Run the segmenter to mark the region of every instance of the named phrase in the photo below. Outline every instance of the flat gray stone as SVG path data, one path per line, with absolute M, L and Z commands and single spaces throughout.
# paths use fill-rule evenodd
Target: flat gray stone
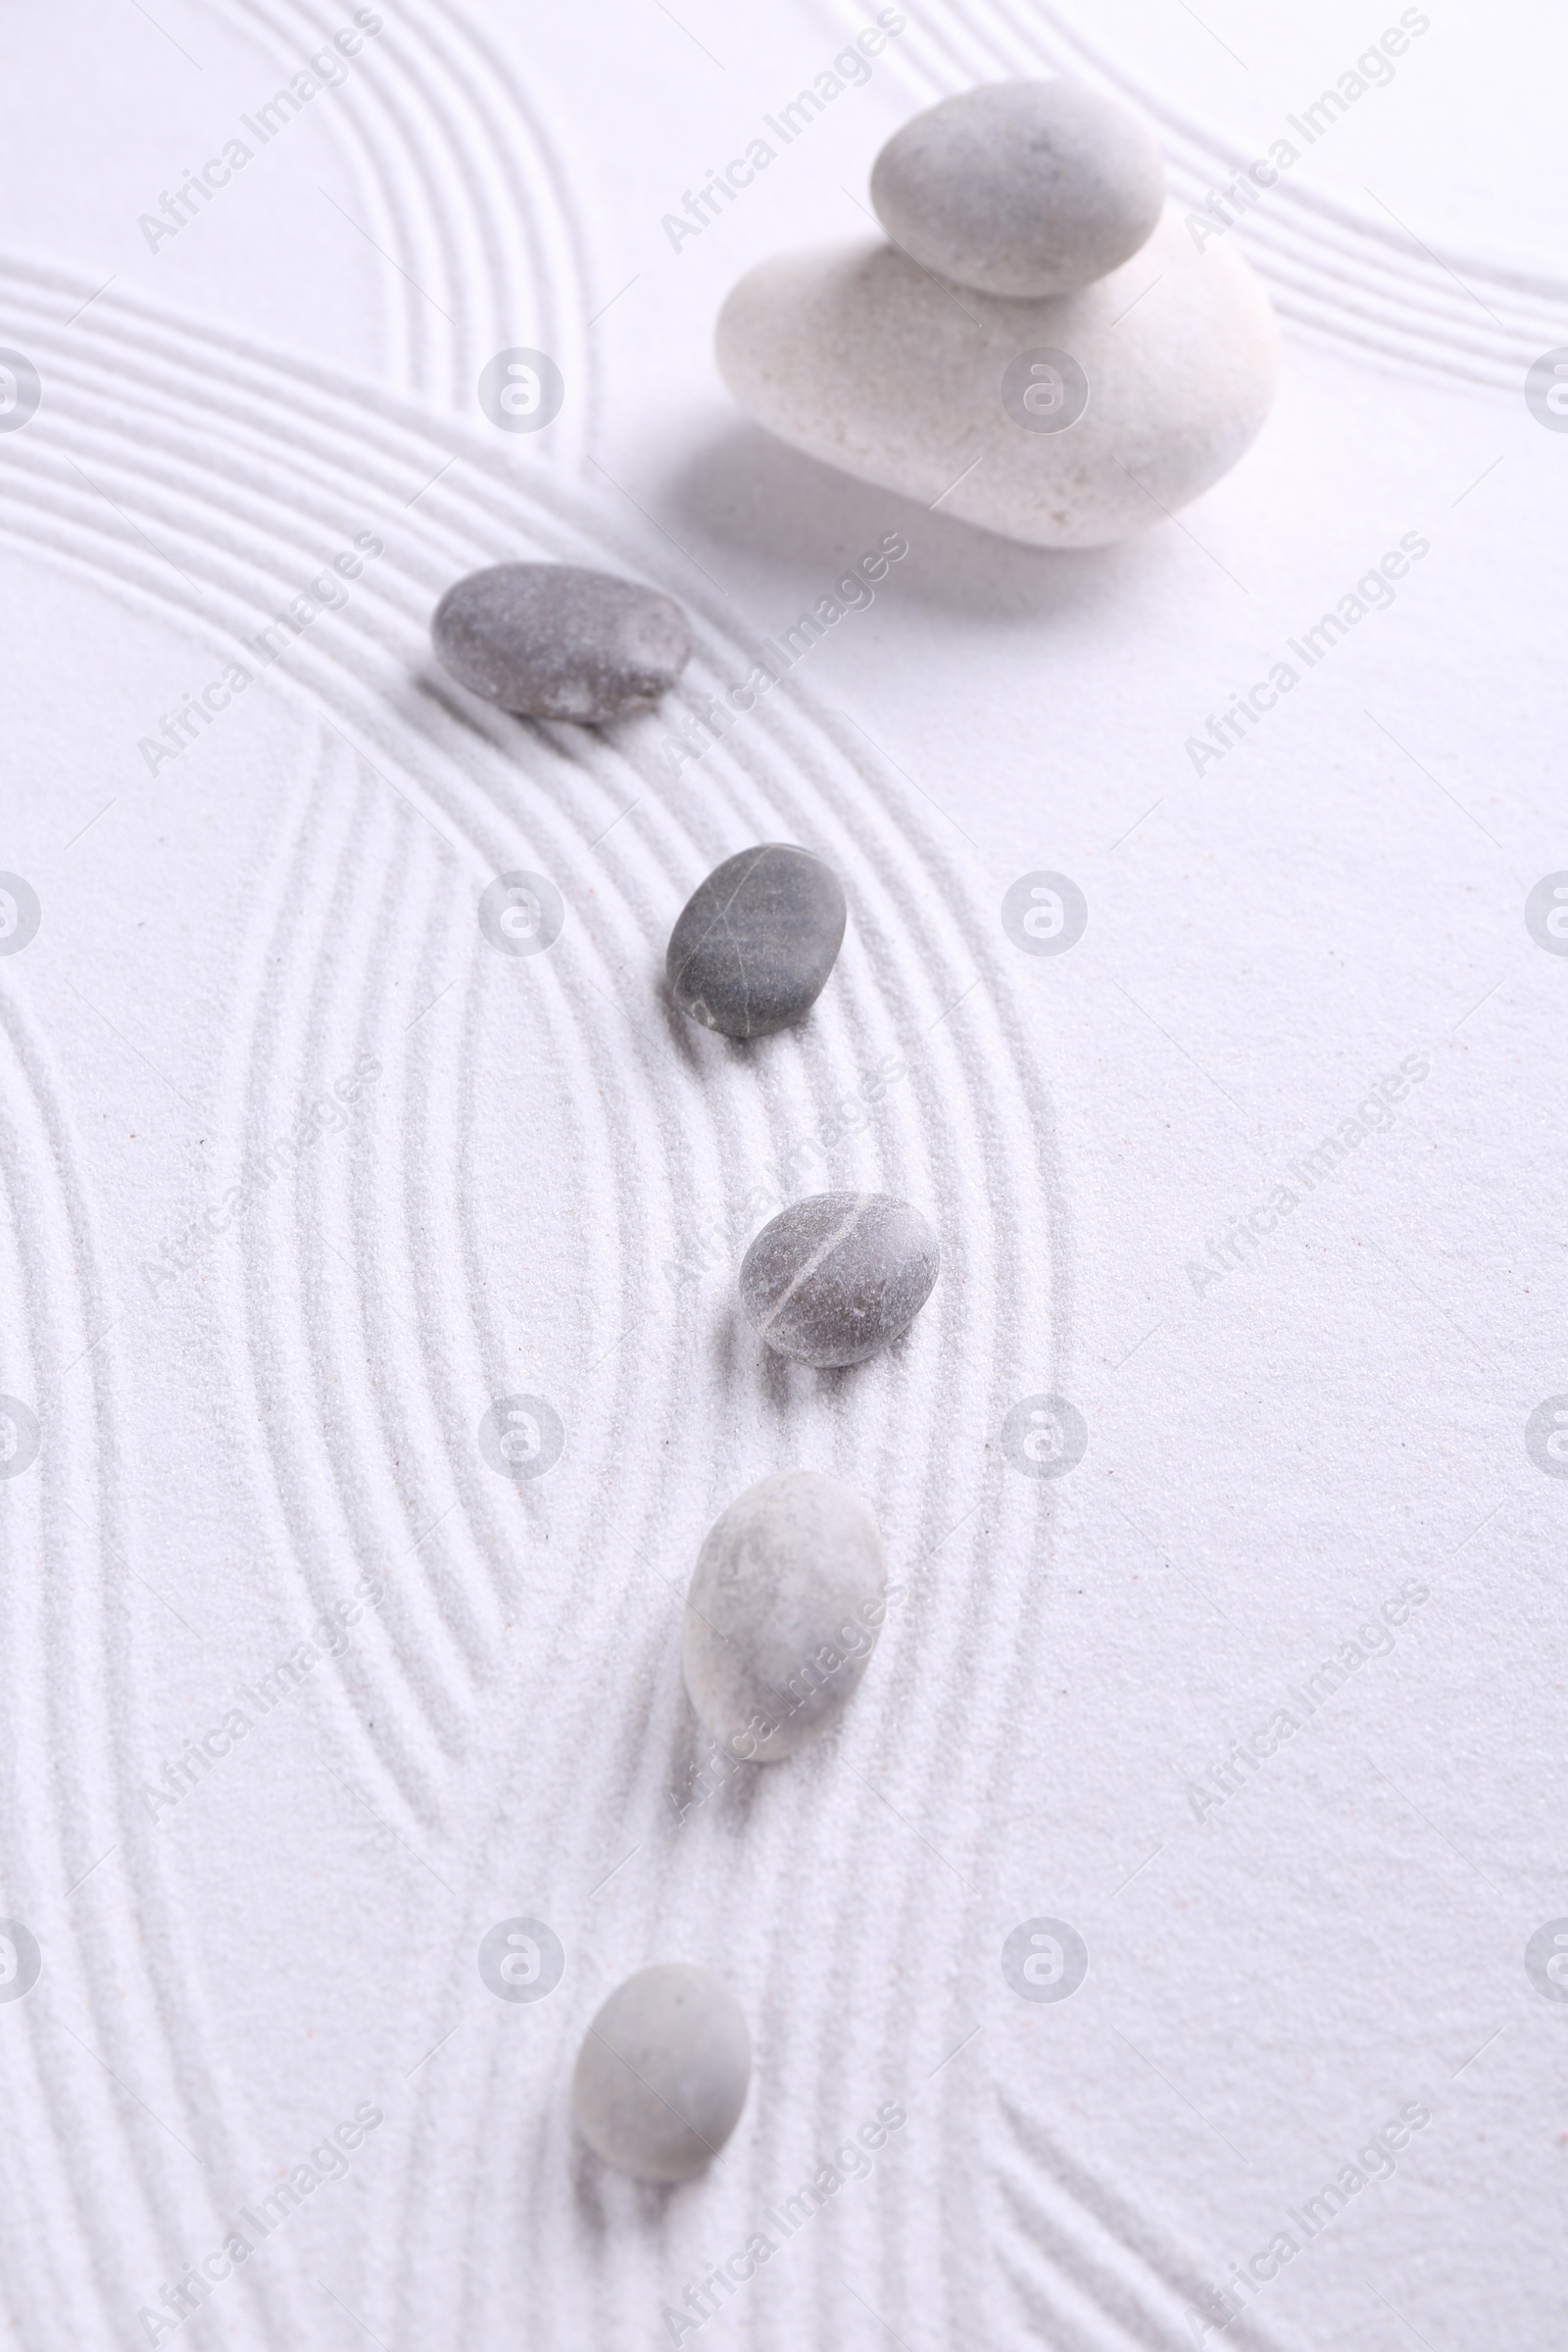
M 690 627 L 682 610 L 667 596 L 632 581 L 564 564 L 516 563 L 482 569 L 455 583 L 443 596 L 432 618 L 432 644 L 443 665 L 470 692 L 516 714 L 600 724 L 646 710 L 677 681 L 693 650 Z
M 919 264 L 958 283 L 1001 297 L 1036 298 L 1085 287 L 1127 261 L 1147 241 L 1161 215 L 1165 178 L 1161 150 L 1141 122 L 1119 107 L 1066 80 L 988 83 L 943 101 L 895 132 L 878 156 L 869 183 L 872 205 L 888 235 Z
M 573 2116 L 581 2136 L 605 2161 L 637 2179 L 667 2182 L 686 2180 L 703 2168 L 727 2140 L 744 2106 L 751 2071 L 751 2041 L 744 2015 L 728 1987 L 706 1970 L 682 1962 L 648 1966 L 621 1984 L 603 2004 L 584 2038 L 573 2077 Z
M 666 977 L 677 1005 L 695 1022 L 739 1040 L 772 1033 L 804 1017 L 828 979 L 847 925 L 845 896 L 837 877 L 821 859 L 792 845 L 766 844 L 740 853 L 720 864 L 694 893 L 673 927 L 666 955 Z
M 798 1200 L 775 1216 L 751 1243 L 740 1271 L 740 1296 L 745 1311 L 767 1346 L 795 1360 L 821 1368 L 860 1362 L 900 1336 L 924 1304 L 940 1270 L 940 1245 L 925 1218 L 910 1203 L 879 1194 L 829 1193 Z
M 689 1590 L 683 1635 L 683 1671 L 693 1704 L 708 1731 L 734 1755 L 759 1762 L 780 1761 L 835 1722 L 863 1675 L 885 1616 L 885 1560 L 880 1531 L 871 1508 L 851 1487 L 825 1473 L 796 1471 L 776 1474 L 751 1487 L 720 1516 L 704 1541 Z

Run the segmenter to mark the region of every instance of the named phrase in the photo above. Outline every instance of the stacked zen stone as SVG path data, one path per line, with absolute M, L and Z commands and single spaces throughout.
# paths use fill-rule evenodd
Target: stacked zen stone
M 1104 545 L 1156 522 L 1220 479 L 1255 437 L 1270 403 L 1279 338 L 1263 286 L 1230 245 L 1203 253 L 1164 201 L 1160 151 L 1133 116 L 1070 82 L 1013 81 L 983 86 L 940 103 L 896 133 L 876 159 L 869 193 L 887 236 L 796 249 L 758 266 L 734 288 L 716 323 L 718 368 L 739 404 L 782 439 L 839 468 L 1026 543 L 1062 549 Z

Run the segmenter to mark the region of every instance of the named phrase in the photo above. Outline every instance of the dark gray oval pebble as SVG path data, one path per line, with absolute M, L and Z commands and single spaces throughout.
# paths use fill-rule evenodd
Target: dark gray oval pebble
M 726 859 L 698 888 L 674 924 L 666 955 L 666 978 L 677 1004 L 692 1020 L 738 1040 L 770 1034 L 804 1017 L 828 979 L 847 925 L 845 896 L 837 877 L 821 859 L 793 845 L 763 844 Z
M 880 1194 L 830 1193 L 796 1201 L 773 1218 L 754 1240 L 741 1266 L 740 1289 L 744 1309 L 768 1347 L 796 1360 L 818 1367 L 847 1365 L 865 1359 L 906 1329 L 929 1296 L 940 1267 L 939 1242 L 926 1220 L 910 1203 Z
M 598 724 L 645 710 L 677 681 L 692 652 L 691 630 L 682 610 L 665 595 L 631 581 L 563 564 L 515 563 L 477 571 L 455 583 L 442 597 L 432 619 L 432 643 L 443 665 L 469 691 L 509 710 L 530 716 Z

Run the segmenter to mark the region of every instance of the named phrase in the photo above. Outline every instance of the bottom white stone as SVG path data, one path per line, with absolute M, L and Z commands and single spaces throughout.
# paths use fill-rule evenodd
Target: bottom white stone
M 1260 279 L 1229 245 L 1212 240 L 1200 251 L 1182 218 L 1169 209 L 1148 243 L 1123 267 L 1082 290 L 1035 300 L 1005 300 L 939 280 L 879 237 L 795 249 L 762 262 L 734 287 L 716 322 L 716 362 L 733 396 L 758 421 L 811 457 L 1010 538 L 1054 549 L 1104 546 L 1159 521 L 1220 479 L 1253 440 L 1269 409 L 1279 350 L 1276 318 Z

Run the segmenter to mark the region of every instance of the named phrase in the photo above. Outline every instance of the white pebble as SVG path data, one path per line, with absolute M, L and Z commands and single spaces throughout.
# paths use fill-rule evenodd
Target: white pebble
M 621 1984 L 603 2005 L 586 2033 L 573 2078 L 573 2114 L 580 2134 L 605 2161 L 637 2179 L 668 2182 L 688 2179 L 710 2161 L 731 2134 L 744 2105 L 750 2078 L 751 2044 L 745 2017 L 727 1985 L 702 1968 L 680 1962 L 648 1966 Z
M 695 1709 L 711 1736 L 738 1756 L 767 1763 L 791 1754 L 837 1719 L 863 1676 L 885 1615 L 885 1561 L 880 1531 L 870 1507 L 852 1488 L 826 1473 L 785 1472 L 759 1481 L 731 1504 L 710 1531 L 700 1551 L 686 1605 L 683 1657 L 686 1684 Z
M 1179 214 L 1167 213 L 1145 249 L 1111 274 L 1077 292 L 1026 302 L 948 290 L 885 241 L 862 239 L 785 252 L 753 269 L 732 291 L 717 320 L 716 353 L 721 374 L 740 405 L 782 439 L 827 464 L 1008 537 L 1051 548 L 1100 547 L 1160 522 L 1221 478 L 1260 429 L 1271 399 L 1279 340 L 1273 310 L 1258 278 L 1229 243 L 1196 249 Z

